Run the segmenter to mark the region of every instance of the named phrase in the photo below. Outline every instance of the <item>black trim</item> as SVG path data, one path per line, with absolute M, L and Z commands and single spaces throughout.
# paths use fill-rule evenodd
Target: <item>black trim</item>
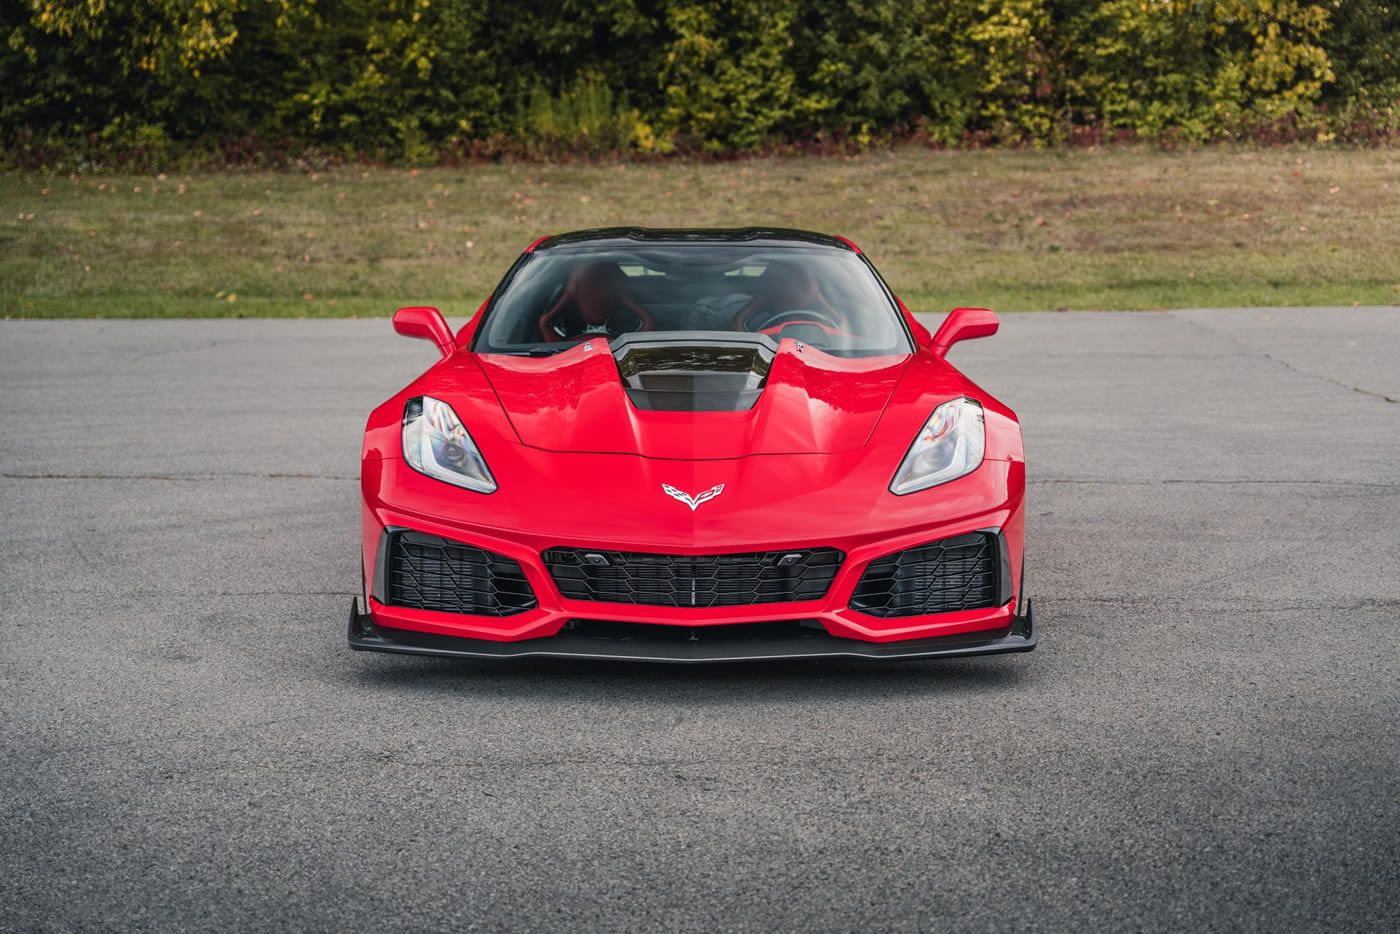
M 408 530 L 402 527 L 387 527 L 382 530 L 377 549 L 372 584 L 372 593 L 375 600 L 384 605 L 388 604 L 386 597 L 386 569 L 388 562 L 388 553 L 390 540 L 393 535 Z
M 376 599 L 384 605 L 451 613 L 466 613 L 491 616 L 509 616 L 536 608 L 538 601 L 521 565 L 513 558 L 467 543 L 402 528 L 386 528 L 381 535 L 375 573 Z
M 1003 606 L 1010 602 L 1013 596 L 1013 581 L 1010 562 L 1009 548 L 1003 529 L 994 527 L 976 530 L 982 534 L 994 536 L 999 559 L 998 564 L 998 606 Z
M 636 605 L 707 608 L 811 601 L 825 598 L 846 556 L 834 547 L 701 555 L 681 555 L 557 547 L 546 550 L 540 555 L 560 594 L 566 599 Z
M 555 235 L 537 245 L 533 251 L 539 253 L 584 244 L 594 247 L 625 247 L 635 244 L 718 243 L 745 243 L 772 247 L 791 246 L 826 246 L 850 252 L 856 252 L 848 243 L 836 237 L 811 231 L 783 228 L 752 227 L 734 228 L 646 228 L 633 226 L 589 229 Z
M 854 588 L 848 605 L 859 612 L 881 618 L 916 616 L 1005 606 L 1012 601 L 1013 591 L 1008 544 L 1001 529 L 993 527 L 924 543 L 876 557 L 867 564 Z
M 787 624 L 792 634 L 773 637 L 762 623 L 750 627 L 756 635 L 744 636 L 742 626 L 714 627 L 725 632 L 706 636 L 706 627 L 635 626 L 630 633 L 620 635 L 614 627 L 597 632 L 586 626 L 563 630 L 555 636 L 509 642 L 502 642 L 428 634 L 376 625 L 352 598 L 347 640 L 353 650 L 470 658 L 509 659 L 528 657 L 565 657 L 599 660 L 693 663 L 825 658 L 862 658 L 884 660 L 969 656 L 1033 651 L 1039 642 L 1030 600 L 1024 616 L 1015 616 L 1011 625 L 1001 629 L 927 639 L 880 643 L 835 637 L 799 622 Z M 677 640 L 677 628 L 688 636 Z M 653 630 L 672 629 L 664 634 Z

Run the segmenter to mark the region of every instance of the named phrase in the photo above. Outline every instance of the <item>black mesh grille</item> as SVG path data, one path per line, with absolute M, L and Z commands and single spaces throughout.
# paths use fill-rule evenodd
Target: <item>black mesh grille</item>
M 947 539 L 888 555 L 871 562 L 855 588 L 850 603 L 851 607 L 872 615 L 886 617 L 932 614 L 999 606 L 998 550 L 997 536 L 984 532 Z
M 845 555 L 834 549 L 817 549 L 694 556 L 557 548 L 544 551 L 543 558 L 562 595 L 569 599 L 618 603 L 684 607 L 719 607 L 821 599 L 826 593 Z
M 519 564 L 511 558 L 462 543 L 414 532 L 395 532 L 389 544 L 385 579 L 387 604 L 396 606 L 453 613 L 495 616 L 506 616 L 537 607 L 536 598 Z

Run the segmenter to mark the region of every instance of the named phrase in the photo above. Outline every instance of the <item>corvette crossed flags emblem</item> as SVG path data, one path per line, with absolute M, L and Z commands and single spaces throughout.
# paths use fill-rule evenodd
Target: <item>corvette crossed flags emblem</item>
M 663 491 L 670 496 L 687 505 L 693 513 L 700 504 L 704 503 L 716 497 L 722 493 L 725 485 L 721 483 L 693 497 L 668 484 L 662 484 Z

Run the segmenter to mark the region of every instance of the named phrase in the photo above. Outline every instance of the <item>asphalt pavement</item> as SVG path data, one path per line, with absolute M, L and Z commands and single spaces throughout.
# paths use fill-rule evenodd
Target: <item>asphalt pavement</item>
M 541 660 L 505 664 L 358 654 L 345 648 L 345 615 L 357 587 L 358 453 L 365 414 L 436 358 L 430 344 L 395 337 L 387 321 L 0 321 L 0 930 L 1071 930 L 1400 930 L 1400 308 L 1005 315 L 999 336 L 958 346 L 950 359 L 1022 415 L 1029 462 L 1028 581 L 1042 635 L 1036 653 L 959 661 L 793 663 L 680 668 Z

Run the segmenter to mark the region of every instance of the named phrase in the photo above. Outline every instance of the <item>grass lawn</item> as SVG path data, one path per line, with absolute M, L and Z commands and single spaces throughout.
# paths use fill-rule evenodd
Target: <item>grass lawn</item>
M 861 245 L 913 311 L 939 311 L 960 304 L 1019 310 L 1400 303 L 1400 150 L 1212 149 L 1176 153 L 1120 148 L 1058 152 L 935 152 L 913 148 L 852 158 L 774 158 L 722 164 L 494 165 L 414 171 L 345 167 L 317 174 L 216 174 L 58 178 L 31 174 L 0 177 L 0 314 L 6 317 L 247 316 L 381 316 L 404 304 L 432 304 L 457 317 L 474 312 L 518 253 L 540 234 L 607 225 L 695 226 L 779 225 L 846 235 Z

